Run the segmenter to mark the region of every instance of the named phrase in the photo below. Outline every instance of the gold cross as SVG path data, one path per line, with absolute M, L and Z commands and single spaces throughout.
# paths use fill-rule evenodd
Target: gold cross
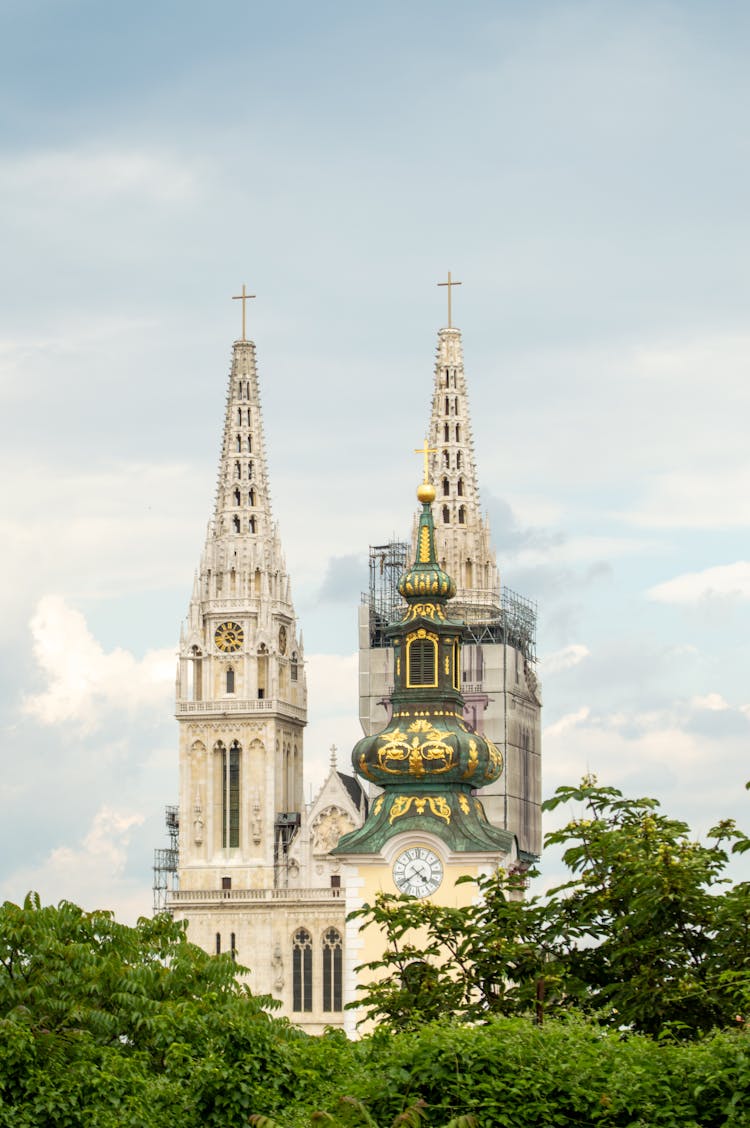
M 242 342 L 246 341 L 246 300 L 255 299 L 256 295 L 247 294 L 245 285 L 243 282 L 241 295 L 232 296 L 232 300 L 242 300 Z
M 436 285 L 441 286 L 446 286 L 448 289 L 448 328 L 452 328 L 452 304 L 451 299 L 452 287 L 463 283 L 461 282 L 452 281 L 450 270 L 448 273 L 448 280 L 445 282 L 441 282 Z
M 438 453 L 437 448 L 429 448 L 427 439 L 426 437 L 422 448 L 416 448 L 413 453 L 422 454 L 424 458 L 424 484 L 429 484 L 428 459 L 428 455 L 431 453 Z

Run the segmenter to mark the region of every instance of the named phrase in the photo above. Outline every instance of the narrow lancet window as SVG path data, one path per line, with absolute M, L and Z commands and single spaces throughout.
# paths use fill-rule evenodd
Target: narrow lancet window
M 442 482 L 442 488 L 444 496 L 449 496 L 450 490 L 450 485 L 448 479 L 444 478 Z
M 342 938 L 338 930 L 331 928 L 324 933 L 323 940 L 323 1012 L 342 1011 Z
M 450 514 L 448 506 L 444 506 L 442 510 L 442 519 L 444 524 L 450 523 Z
M 310 933 L 305 929 L 300 929 L 294 934 L 292 960 L 292 980 L 293 1012 L 312 1012 L 312 939 Z
M 226 671 L 226 694 L 234 694 L 235 690 L 235 672 L 232 667 L 228 667 Z
M 222 848 L 234 848 L 239 847 L 240 783 L 240 761 L 241 749 L 239 743 L 235 740 L 228 750 L 221 743 L 217 748 L 221 753 L 222 775 Z

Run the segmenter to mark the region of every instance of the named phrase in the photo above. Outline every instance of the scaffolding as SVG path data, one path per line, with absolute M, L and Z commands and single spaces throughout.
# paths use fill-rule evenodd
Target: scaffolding
M 405 541 L 392 541 L 384 545 L 369 546 L 369 595 L 363 595 L 362 600 L 369 605 L 370 647 L 381 647 L 389 645 L 385 637 L 385 628 L 396 619 L 400 618 L 404 607 L 404 602 L 398 591 L 398 581 L 407 568 L 409 546 Z
M 169 840 L 169 848 L 154 849 L 153 882 L 153 915 L 169 911 L 167 903 L 169 893 L 177 889 L 179 818 L 179 811 L 177 806 L 166 806 L 165 811 L 165 824 Z

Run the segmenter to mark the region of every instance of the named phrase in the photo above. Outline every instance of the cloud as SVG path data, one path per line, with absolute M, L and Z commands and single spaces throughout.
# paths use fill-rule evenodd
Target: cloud
M 715 712 L 728 710 L 730 707 L 727 701 L 718 692 L 711 692 L 705 695 L 699 695 L 692 698 L 690 703 L 693 708 L 700 710 L 707 710 Z
M 699 572 L 685 573 L 648 589 L 647 595 L 650 599 L 664 603 L 681 604 L 690 604 L 718 597 L 728 599 L 750 599 L 750 561 L 738 561 L 732 564 L 714 566 Z
M 589 718 L 591 711 L 588 706 L 583 706 L 575 712 L 566 714 L 557 721 L 545 727 L 543 734 L 543 740 L 552 737 L 557 737 L 568 731 L 581 725 Z
M 353 607 L 357 604 L 367 576 L 367 561 L 360 553 L 341 556 L 334 556 L 329 559 L 325 575 L 317 598 L 322 602 L 346 603 Z
M 543 676 L 553 675 L 578 665 L 590 655 L 589 649 L 584 644 L 571 644 L 544 657 L 541 661 L 541 665 Z
M 151 650 L 140 660 L 128 651 L 118 648 L 107 654 L 88 629 L 84 616 L 56 595 L 46 595 L 39 602 L 30 623 L 34 659 L 48 684 L 40 693 L 26 695 L 22 705 L 23 712 L 45 725 L 73 724 L 86 733 L 101 724 L 105 710 L 152 709 L 156 712 L 168 710 L 175 666 L 174 650 Z
M 18 195 L 27 204 L 53 197 L 57 204 L 66 197 L 75 201 L 77 206 L 83 201 L 116 200 L 130 197 L 171 206 L 192 199 L 196 192 L 196 179 L 194 171 L 178 158 L 163 152 L 151 152 L 139 149 L 91 148 L 90 149 L 42 150 L 7 159 L 0 164 L 0 177 L 6 195 Z
M 5 897 L 18 900 L 30 889 L 38 891 L 43 901 L 56 902 L 63 899 L 72 901 L 87 909 L 111 908 L 116 899 L 118 919 L 133 919 L 144 912 L 143 881 L 128 879 L 125 872 L 134 831 L 144 823 L 144 815 L 102 805 L 93 817 L 88 830 L 75 846 L 56 846 L 35 866 L 23 866 L 4 877 L 1 888 Z

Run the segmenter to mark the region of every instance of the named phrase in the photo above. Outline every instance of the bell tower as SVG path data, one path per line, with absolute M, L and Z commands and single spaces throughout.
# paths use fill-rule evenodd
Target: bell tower
M 255 345 L 245 334 L 245 303 L 249 298 L 243 285 L 243 337 L 234 342 L 228 385 L 215 503 L 180 640 L 176 692 L 180 769 L 179 890 L 169 897 L 170 912 L 188 919 L 190 939 L 209 950 L 237 948 L 244 902 L 253 899 L 253 890 L 285 890 L 289 883 L 289 846 L 300 824 L 303 807 L 303 732 L 307 716 L 306 685 L 302 637 L 298 633 L 288 574 L 272 514 Z

